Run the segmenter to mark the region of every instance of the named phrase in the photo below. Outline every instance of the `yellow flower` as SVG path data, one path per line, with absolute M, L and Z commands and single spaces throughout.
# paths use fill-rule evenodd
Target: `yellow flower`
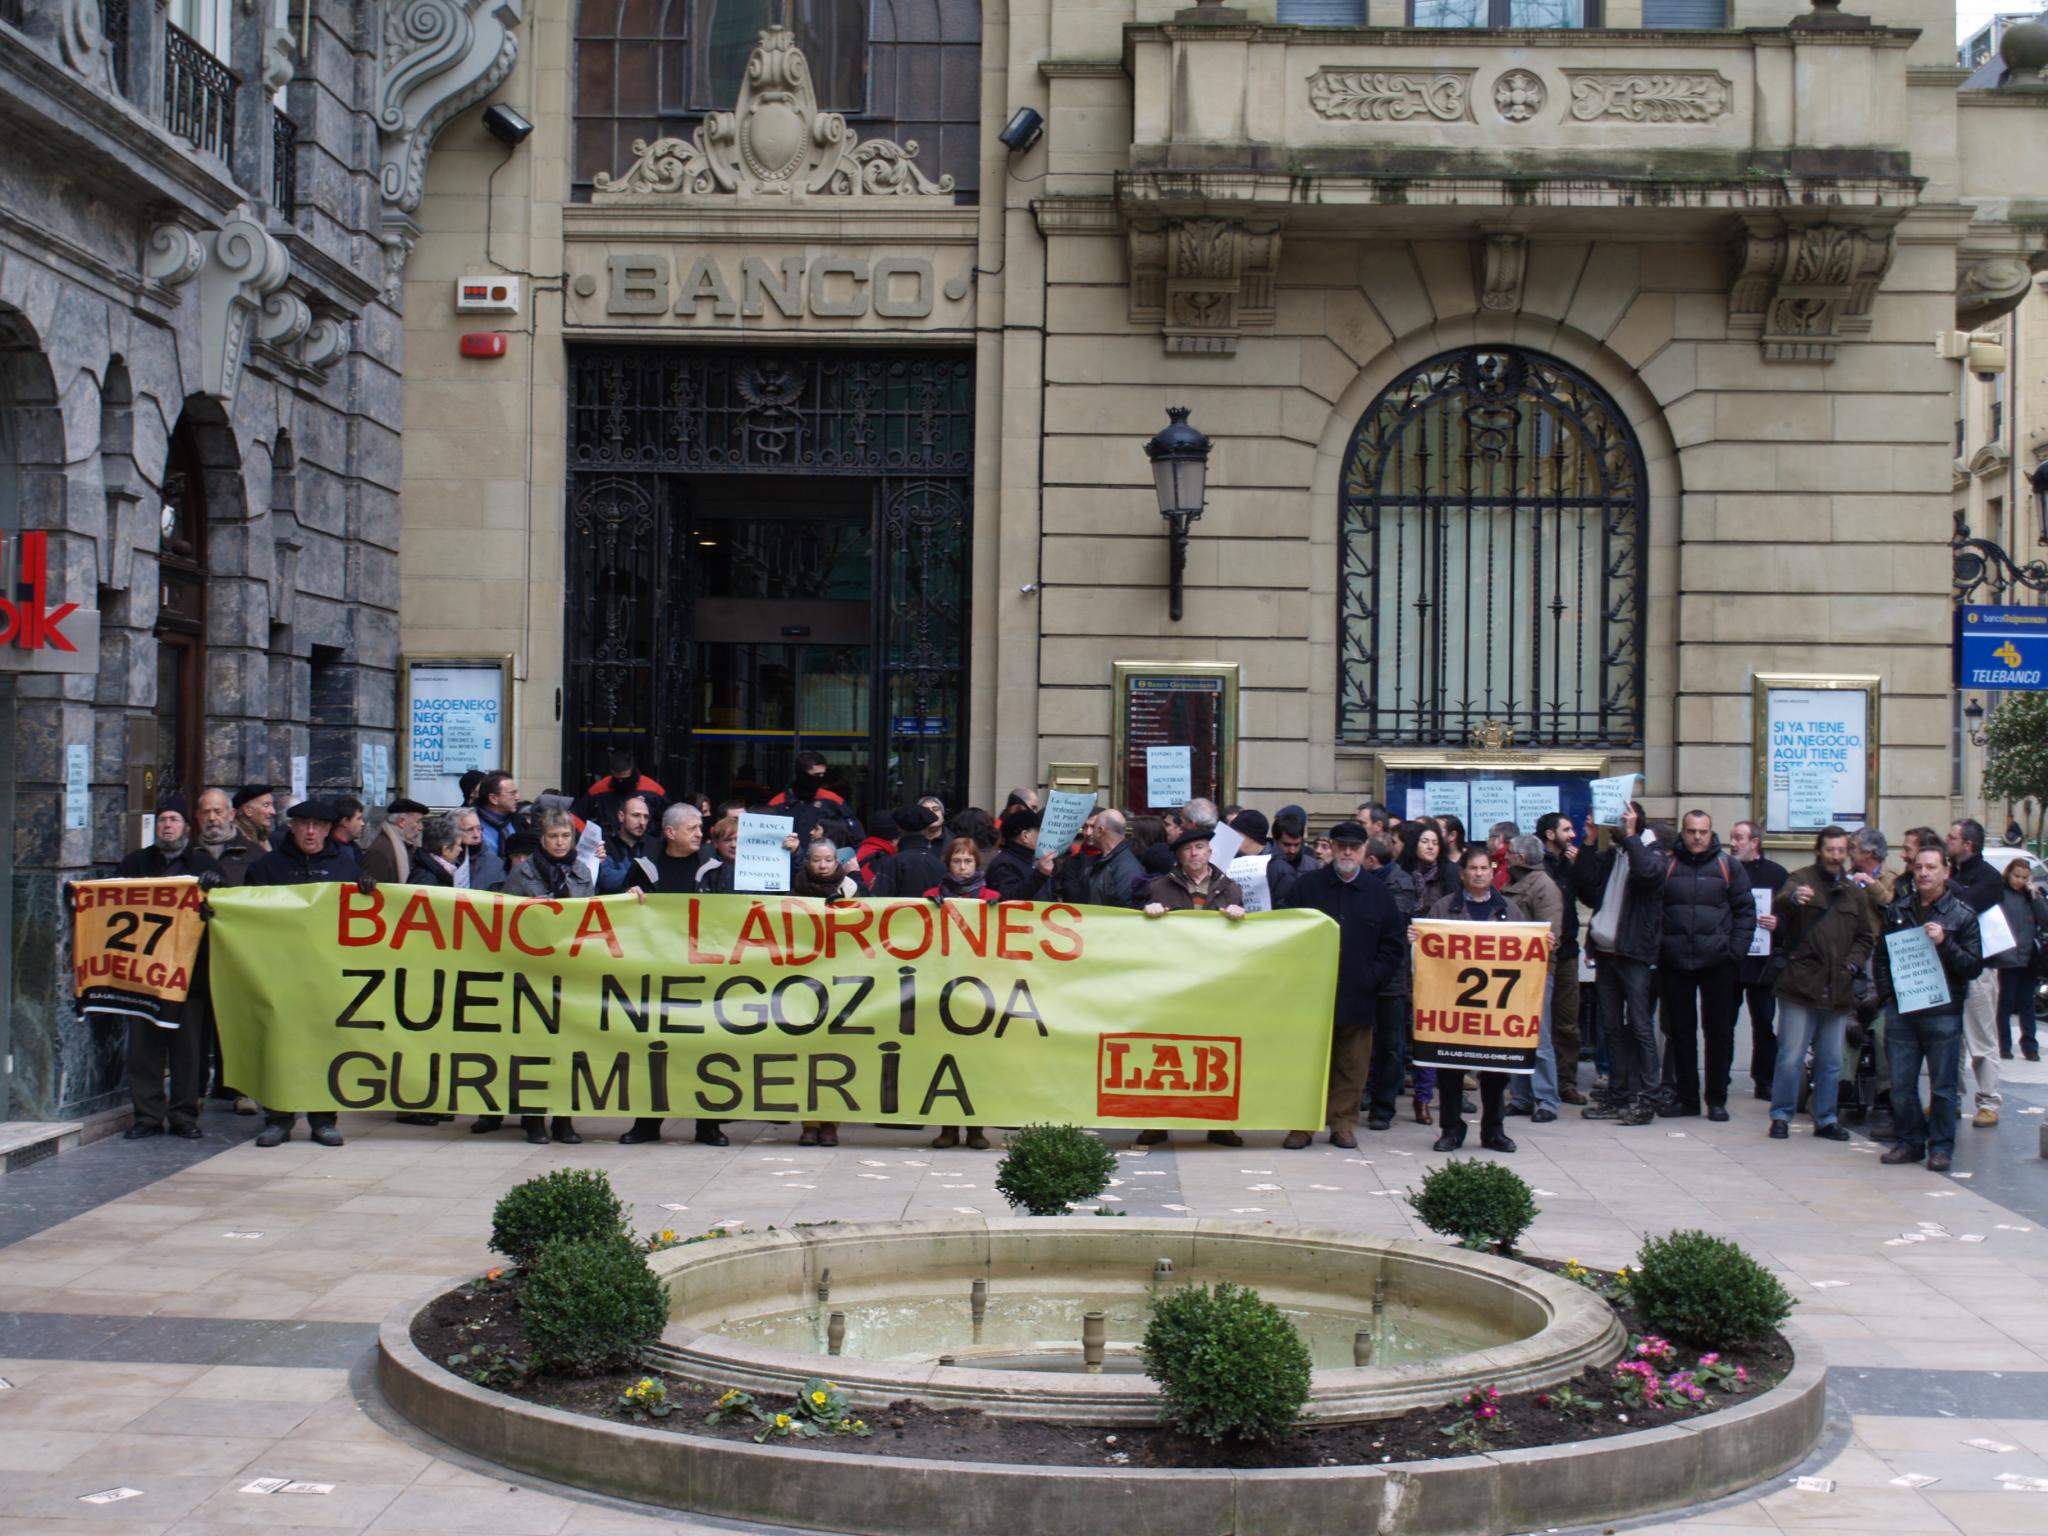
M 791 1425 L 791 1415 L 784 1413 L 776 1415 L 775 1422 L 776 1429 L 782 1429 L 786 1430 Z
M 854 1429 L 859 1430 L 866 1428 L 863 1420 L 855 1419 L 852 1422 Z
M 822 1406 L 827 1400 L 827 1394 L 822 1391 L 815 1391 L 811 1394 L 811 1398 L 814 1404 Z
M 722 1407 L 730 1404 L 741 1395 L 737 1389 L 729 1389 L 718 1399 L 718 1405 Z

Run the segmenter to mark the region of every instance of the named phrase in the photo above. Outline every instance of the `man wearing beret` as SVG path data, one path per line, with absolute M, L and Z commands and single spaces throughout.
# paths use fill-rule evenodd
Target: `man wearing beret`
M 351 882 L 356 878 L 343 851 L 329 837 L 339 812 L 330 801 L 314 799 L 292 806 L 288 813 L 288 836 L 285 846 L 267 854 L 250 868 L 245 884 L 249 887 Z M 296 1118 L 295 1113 L 265 1108 L 266 1125 L 256 1138 L 257 1147 L 274 1147 L 288 1140 Z M 309 1111 L 307 1116 L 311 1137 L 319 1145 L 338 1148 L 343 1142 L 334 1111 Z
M 921 801 L 898 809 L 892 814 L 898 835 L 896 852 L 875 863 L 872 893 L 875 897 L 918 896 L 941 883 L 947 871 L 933 850 L 932 829 L 939 825 L 939 817 L 929 804 Z
M 378 884 L 409 884 L 413 860 L 416 856 L 428 807 L 418 802 L 401 796 L 391 802 L 378 832 L 361 852 L 362 872 Z
M 141 1015 L 130 1015 L 127 1064 L 135 1118 L 123 1136 L 131 1141 L 168 1133 L 188 1140 L 204 1136 L 197 1122 L 208 1066 L 208 998 L 203 945 L 178 1022 L 169 1028 Z M 198 846 L 191 833 L 188 803 L 182 793 L 173 791 L 158 798 L 153 843 L 124 855 L 115 868 L 115 879 L 154 879 L 196 877 L 209 887 L 220 883 L 219 868 L 212 856 Z
M 253 863 L 272 850 L 271 839 L 275 821 L 273 792 L 267 785 L 247 784 L 235 790 L 230 798 L 232 836 L 211 850 L 225 884 L 233 887 L 243 884 Z M 218 820 L 220 799 L 225 791 L 210 788 L 201 795 L 199 808 L 202 824 Z
M 1326 1113 L 1331 1146 L 1355 1149 L 1355 1129 L 1368 1076 L 1378 995 L 1398 978 L 1406 959 L 1404 929 L 1393 899 L 1383 882 L 1364 870 L 1365 828 L 1354 820 L 1338 823 L 1330 833 L 1334 854 L 1332 865 L 1303 870 L 1287 892 L 1286 906 L 1321 911 L 1340 926 L 1340 946 Z M 1294 1130 L 1282 1144 L 1288 1150 L 1307 1149 L 1313 1138 L 1308 1130 Z

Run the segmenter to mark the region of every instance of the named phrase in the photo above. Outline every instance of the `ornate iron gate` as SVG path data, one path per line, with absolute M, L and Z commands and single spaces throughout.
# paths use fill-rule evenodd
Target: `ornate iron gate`
M 874 484 L 877 515 L 872 599 L 875 682 L 870 709 L 872 792 L 893 802 L 929 790 L 954 800 L 965 783 L 974 362 L 962 354 L 728 352 L 674 348 L 594 349 L 572 354 L 565 644 L 564 783 L 576 787 L 594 777 L 607 750 L 623 745 L 679 792 L 679 753 L 690 731 L 694 666 L 686 531 L 690 475 L 751 473 L 856 477 Z
M 1640 449 L 1621 411 L 1597 385 L 1554 359 L 1512 348 L 1477 347 L 1439 355 L 1398 378 L 1369 409 L 1353 434 L 1340 485 L 1339 741 L 1359 744 L 1460 745 L 1489 720 L 1513 726 L 1515 745 L 1632 745 L 1642 732 L 1643 536 L 1647 493 Z

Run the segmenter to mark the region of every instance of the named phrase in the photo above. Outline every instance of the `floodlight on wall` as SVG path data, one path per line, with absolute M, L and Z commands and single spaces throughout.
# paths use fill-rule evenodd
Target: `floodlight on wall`
M 515 148 L 532 134 L 533 124 L 516 111 L 502 104 L 494 104 L 482 113 L 482 122 L 491 135 L 509 148 Z
M 1026 152 L 1043 136 L 1044 122 L 1040 113 L 1029 107 L 1021 107 L 1013 115 L 998 139 L 1014 154 Z

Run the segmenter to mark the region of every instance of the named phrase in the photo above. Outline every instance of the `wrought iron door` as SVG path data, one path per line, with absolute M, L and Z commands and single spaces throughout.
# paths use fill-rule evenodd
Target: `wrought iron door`
M 1511 348 L 1479 347 L 1443 354 L 1403 374 L 1371 406 L 1352 436 L 1341 483 L 1339 740 L 1359 744 L 1462 745 L 1487 722 L 1512 726 L 1516 745 L 1630 745 L 1641 741 L 1645 477 L 1640 450 L 1620 409 L 1598 386 L 1555 359 Z
M 564 731 L 565 775 L 587 783 L 608 747 L 627 745 L 658 774 L 671 773 L 689 726 L 693 664 L 684 519 L 691 474 L 832 475 L 863 479 L 877 486 L 872 793 L 958 793 L 965 783 L 967 724 L 966 676 L 974 367 L 971 355 L 956 353 L 790 353 L 673 348 L 592 349 L 572 355 Z

